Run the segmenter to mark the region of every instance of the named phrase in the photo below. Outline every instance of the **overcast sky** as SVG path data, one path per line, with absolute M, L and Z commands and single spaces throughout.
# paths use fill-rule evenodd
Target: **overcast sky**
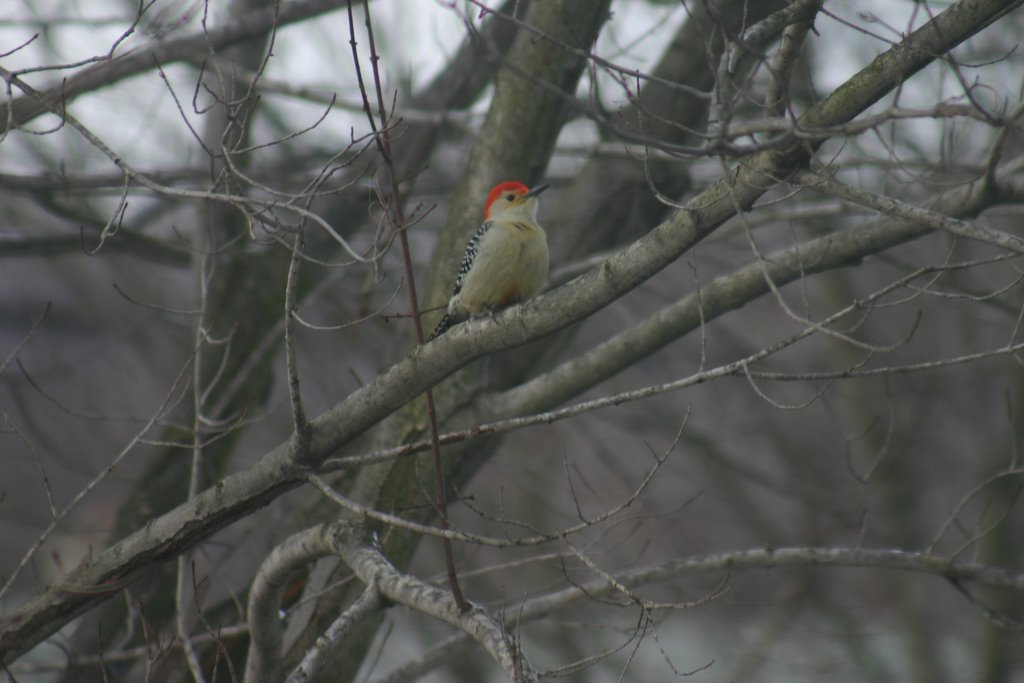
M 113 3 L 77 2 L 70 0 L 0 0 L 0 52 L 8 52 L 39 34 L 31 44 L 0 59 L 0 65 L 9 70 L 81 61 L 105 53 L 130 22 L 130 12 L 112 13 Z M 199 158 L 182 157 L 183 148 L 175 142 L 188 133 L 166 86 L 152 72 L 76 100 L 71 110 L 116 150 L 144 168 L 168 163 L 177 166 L 201 163 Z M 468 3 L 427 0 L 377 0 L 371 4 L 386 79 L 395 84 L 410 82 L 414 88 L 429 81 L 465 36 L 464 20 L 480 23 L 478 8 Z M 336 91 L 342 100 L 354 98 L 354 81 L 345 12 L 338 12 L 281 30 L 266 75 L 268 79 Z M 870 29 L 880 38 L 874 40 L 830 17 L 820 17 L 816 25 L 820 38 L 814 41 L 816 78 L 823 89 L 837 86 L 870 56 L 884 49 L 883 39 L 892 39 L 907 27 L 915 3 L 905 0 L 829 1 L 825 9 Z M 682 4 L 621 0 L 613 3 L 613 16 L 596 49 L 599 55 L 627 67 L 649 69 L 686 15 Z M 49 150 L 49 159 L 61 159 L 68 170 L 109 170 L 109 161 L 83 147 L 74 132 L 66 131 L 47 137 L 12 135 L 0 157 L 0 172 L 29 172 L 40 167 L 39 153 L 27 151 L 25 144 Z M 118 55 L 150 42 L 161 31 L 176 37 L 199 29 L 203 4 L 157 1 L 149 10 L 139 30 L 120 45 Z M 323 106 L 267 93 L 268 100 L 299 129 L 311 124 L 323 113 Z M 350 126 L 362 127 L 362 115 L 337 108 L 318 130 L 346 137 Z M 173 65 L 166 70 L 179 98 L 188 106 L 194 87 L 194 71 Z M 53 85 L 58 71 L 27 74 L 25 79 L 39 89 Z M 210 3 L 211 26 L 224 21 L 224 3 Z M 38 20 L 59 19 L 52 30 L 40 34 Z M 602 88 L 610 106 L 621 96 L 614 87 Z M 38 118 L 30 127 L 39 130 L 54 124 Z M 486 109 L 486 99 L 474 108 L 478 114 Z M 58 72 L 63 78 L 76 72 L 77 68 Z M 357 24 L 361 30 L 361 8 L 357 8 Z

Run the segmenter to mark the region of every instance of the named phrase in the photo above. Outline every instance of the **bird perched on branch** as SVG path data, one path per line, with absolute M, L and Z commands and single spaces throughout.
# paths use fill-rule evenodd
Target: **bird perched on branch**
M 461 261 L 446 313 L 432 333 L 428 341 L 442 334 L 452 326 L 469 318 L 491 313 L 503 307 L 528 300 L 538 293 L 546 280 L 549 266 L 549 254 L 545 232 L 537 222 L 538 195 L 549 187 L 544 185 L 530 189 L 520 182 L 510 181 L 497 184 L 489 193 L 483 223 L 469 241 Z

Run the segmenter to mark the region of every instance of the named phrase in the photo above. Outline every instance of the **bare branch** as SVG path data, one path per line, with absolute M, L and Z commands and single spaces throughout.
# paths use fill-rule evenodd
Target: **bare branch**
M 344 522 L 323 526 L 321 533 L 328 534 L 334 549 L 367 586 L 379 591 L 383 597 L 443 621 L 463 631 L 481 645 L 502 668 L 511 681 L 522 683 L 539 680 L 537 674 L 525 656 L 510 638 L 504 628 L 481 607 L 470 604 L 469 611 L 464 611 L 447 592 L 400 572 L 376 549 L 360 538 L 358 530 Z
M 1024 591 L 1024 573 L 971 563 L 960 563 L 938 555 L 889 549 L 792 547 L 787 548 L 746 550 L 671 560 L 615 574 L 615 582 L 629 589 L 687 575 L 720 572 L 734 583 L 742 580 L 735 577 L 734 572 L 755 569 L 797 567 L 859 567 L 916 572 L 939 576 L 954 582 L 968 581 L 991 586 L 1004 586 Z M 542 619 L 579 601 L 615 592 L 616 586 L 601 577 L 579 585 L 566 588 L 526 601 L 514 615 L 506 618 L 523 624 Z M 447 660 L 451 652 L 466 645 L 467 635 L 459 634 L 447 639 L 408 664 L 372 683 L 405 683 L 415 680 Z
M 303 659 L 299 666 L 285 679 L 285 683 L 302 683 L 312 679 L 323 666 L 332 649 L 351 635 L 352 631 L 372 615 L 382 609 L 385 605 L 381 595 L 374 587 L 370 586 L 334 621 Z M 266 678 L 272 681 L 277 679 Z
M 151 69 L 157 64 L 167 64 L 179 61 L 200 61 L 212 50 L 218 50 L 266 35 L 277 27 L 305 20 L 336 9 L 341 6 L 341 0 L 292 0 L 279 9 L 271 8 L 246 14 L 230 25 L 212 30 L 204 29 L 188 36 L 168 41 L 155 41 L 149 46 L 111 60 L 101 62 L 43 93 L 28 95 L 13 101 L 0 103 L 1 134 L 12 128 L 19 128 L 36 117 L 56 107 L 63 108 L 65 103 L 81 94 L 95 90 Z
M 919 208 L 897 199 L 872 193 L 844 184 L 820 174 L 807 171 L 799 171 L 790 178 L 795 183 L 871 208 L 898 219 L 920 224 L 958 236 L 990 244 L 1020 254 L 1024 254 L 1024 240 L 1014 235 L 983 227 L 934 211 Z

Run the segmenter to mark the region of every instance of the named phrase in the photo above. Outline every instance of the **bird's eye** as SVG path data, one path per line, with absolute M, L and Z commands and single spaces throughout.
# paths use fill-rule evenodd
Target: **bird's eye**
M 506 200 L 511 202 L 512 201 L 515 199 L 515 195 L 510 193 L 511 194 L 506 195 Z

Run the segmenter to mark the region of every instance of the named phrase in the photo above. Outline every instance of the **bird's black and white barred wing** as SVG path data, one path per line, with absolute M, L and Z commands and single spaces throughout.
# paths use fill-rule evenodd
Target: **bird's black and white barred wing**
M 493 221 L 487 220 L 481 225 L 469 240 L 459 267 L 451 296 L 452 299 L 461 292 L 462 286 L 467 275 L 470 271 L 479 253 L 480 244 L 484 236 L 494 225 Z M 432 340 L 449 329 L 452 325 L 461 321 L 448 311 L 435 328 L 428 340 Z
M 479 253 L 480 243 L 484 236 L 494 225 L 494 221 L 486 220 L 482 224 L 470 239 L 464 252 L 458 271 L 452 294 L 454 296 L 460 293 L 466 276 L 472 268 L 475 260 Z

